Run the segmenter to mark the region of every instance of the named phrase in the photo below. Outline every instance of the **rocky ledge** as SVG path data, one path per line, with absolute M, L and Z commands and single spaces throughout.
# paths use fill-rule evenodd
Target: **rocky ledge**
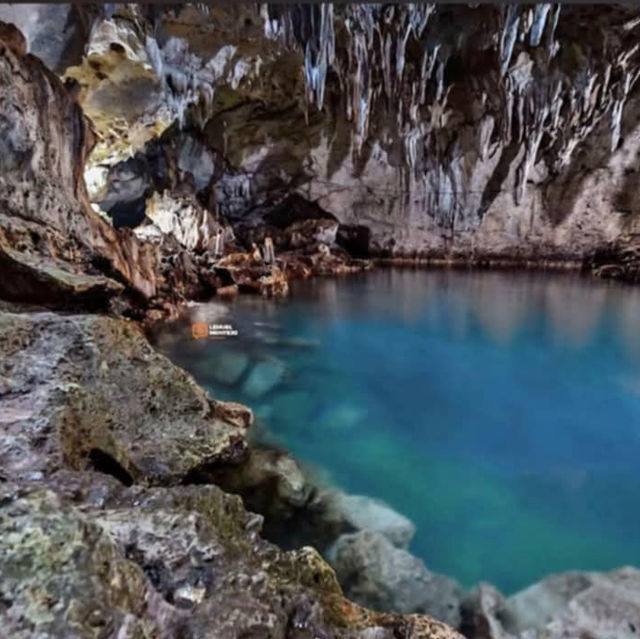
M 454 638 L 458 635 L 443 624 L 426 617 L 373 613 L 345 600 L 332 568 L 310 547 L 284 553 L 260 537 L 262 518 L 246 511 L 240 498 L 201 482 L 203 475 L 222 467 L 245 466 L 247 458 L 246 431 L 252 423 L 252 413 L 242 406 L 211 400 L 189 375 L 155 352 L 132 321 L 93 315 L 60 315 L 6 306 L 0 313 L 0 591 L 2 628 L 12 637 L 390 637 Z

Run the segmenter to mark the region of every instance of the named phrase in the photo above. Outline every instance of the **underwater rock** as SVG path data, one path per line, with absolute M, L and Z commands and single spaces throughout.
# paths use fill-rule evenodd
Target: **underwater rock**
M 367 417 L 367 410 L 361 406 L 351 402 L 344 401 L 330 406 L 313 422 L 315 426 L 322 431 L 331 432 L 336 432 L 345 431 L 353 428 L 359 423 Z
M 295 460 L 289 455 L 278 450 L 262 448 L 251 448 L 242 462 L 214 469 L 208 477 L 229 492 L 242 495 L 248 508 L 264 516 L 269 520 L 277 521 L 281 523 L 289 519 L 294 510 L 307 504 L 313 492 L 314 488 Z
M 570 602 L 579 594 L 593 585 L 598 580 L 598 576 L 583 572 L 574 572 L 553 575 L 519 592 L 505 600 L 501 613 L 502 623 L 506 630 L 514 634 L 518 634 L 531 629 L 542 630 L 553 618 L 566 609 Z
M 93 468 L 112 474 L 125 483 L 136 481 L 163 484 L 179 481 L 200 466 L 238 459 L 245 451 L 244 428 L 218 415 L 216 405 L 185 371 L 175 366 L 151 347 L 138 327 L 133 322 L 92 315 L 60 316 L 48 313 L 21 314 L 2 312 L 0 316 L 0 374 L 6 382 L 5 391 L 0 398 L 0 466 L 13 477 L 38 471 L 46 474 L 62 468 L 77 469 Z M 220 415 L 229 414 L 222 405 Z
M 336 571 L 339 580 L 343 585 L 347 596 L 362 605 L 378 610 L 405 614 L 418 612 L 431 615 L 454 627 L 460 624 L 460 603 L 463 589 L 453 579 L 428 571 L 422 561 L 405 550 L 395 547 L 382 533 L 366 531 L 342 535 L 327 553 L 327 558 Z
M 286 372 L 286 367 L 281 361 L 275 358 L 271 358 L 267 360 L 260 361 L 254 364 L 243 385 L 243 393 L 252 398 L 258 398 L 267 394 L 276 388 L 281 382 Z
M 215 360 L 210 367 L 211 375 L 215 381 L 227 385 L 236 385 L 249 366 L 249 358 L 245 353 L 227 350 L 222 350 L 216 354 Z
M 464 597 L 461 603 L 461 622 L 458 628 L 464 636 L 473 639 L 514 639 L 504 631 L 500 620 L 505 598 L 498 590 L 488 583 L 480 583 L 468 592 Z

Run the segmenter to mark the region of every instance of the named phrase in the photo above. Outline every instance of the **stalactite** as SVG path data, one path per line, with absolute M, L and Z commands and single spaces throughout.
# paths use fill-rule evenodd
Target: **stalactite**
M 446 167 L 453 161 L 434 141 L 454 110 L 448 103 L 453 85 L 448 78 L 448 63 L 466 49 L 469 34 L 463 29 L 453 38 L 438 28 L 437 19 L 447 10 L 431 4 L 368 5 L 270 5 L 262 11 L 267 34 L 303 51 L 308 103 L 322 109 L 330 67 L 339 79 L 340 90 L 345 92 L 346 117 L 354 124 L 356 154 L 362 149 L 374 125 L 380 140 L 402 139 L 405 164 L 417 178 L 422 171 L 427 178 L 427 188 L 441 188 L 450 181 Z M 486 160 L 496 140 L 524 147 L 514 187 L 516 201 L 524 198 L 526 183 L 542 152 L 552 149 L 549 161 L 555 171 L 568 163 L 581 141 L 592 132 L 605 115 L 611 118 L 611 143 L 614 148 L 620 143 L 623 110 L 629 93 L 638 76 L 638 47 L 621 47 L 620 54 L 608 63 L 572 46 L 577 53 L 575 71 L 569 76 L 558 67 L 557 55 L 562 45 L 556 36 L 562 5 L 546 3 L 527 8 L 517 4 L 507 4 L 501 12 L 499 32 L 486 33 L 486 48 L 494 48 L 498 66 L 477 82 L 485 97 L 500 86 L 501 113 L 482 122 L 478 144 L 479 156 Z M 332 23 L 339 19 L 344 26 L 338 44 Z M 440 196 L 427 199 L 438 206 L 454 207 Z
M 508 4 L 505 9 L 505 19 L 500 41 L 500 53 L 501 71 L 504 76 L 507 73 L 511 58 L 518 34 L 518 29 L 520 21 L 520 6 L 515 4 Z
M 534 47 L 540 44 L 546 23 L 548 15 L 552 7 L 550 3 L 544 3 L 535 5 L 529 39 L 529 44 Z

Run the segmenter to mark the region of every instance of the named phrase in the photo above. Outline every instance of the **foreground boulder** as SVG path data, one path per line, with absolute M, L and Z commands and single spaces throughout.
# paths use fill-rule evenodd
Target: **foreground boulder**
M 427 617 L 403 617 L 373 613 L 345 601 L 331 570 L 311 548 L 284 554 L 259 538 L 260 518 L 245 512 L 239 499 L 225 494 L 214 486 L 146 489 L 138 487 L 129 489 L 97 480 L 89 473 L 67 473 L 43 483 L 1 484 L 0 491 L 0 622 L 7 635 L 18 639 L 54 637 L 95 638 L 135 638 L 234 639 L 238 637 L 308 638 L 312 637 L 461 639 L 456 632 Z M 98 490 L 101 498 L 85 500 Z
M 138 327 L 132 322 L 93 315 L 61 316 L 49 313 L 22 314 L 0 311 L 0 469 L 9 476 L 49 473 L 62 468 L 82 469 L 94 467 L 112 474 L 129 483 L 136 481 L 165 484 L 180 481 L 200 467 L 236 460 L 245 452 L 244 432 L 251 419 L 236 408 L 212 401 L 187 373 L 172 364 L 152 348 Z
M 162 637 L 171 632 L 175 617 L 169 605 L 151 587 L 141 568 L 126 558 L 123 549 L 118 547 L 106 530 L 78 512 L 65 507 L 55 493 L 42 489 L 22 489 L 14 485 L 2 485 L 0 489 L 2 505 L 0 509 L 0 593 L 3 603 L 0 612 L 3 636 L 24 639 L 31 637 L 132 637 Z

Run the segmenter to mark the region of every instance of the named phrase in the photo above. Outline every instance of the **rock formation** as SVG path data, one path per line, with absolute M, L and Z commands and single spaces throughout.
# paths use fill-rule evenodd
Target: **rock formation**
M 157 165 L 158 147 L 174 146 L 179 154 L 171 180 L 191 181 L 191 191 L 235 227 L 260 218 L 292 194 L 306 200 L 309 218 L 315 206 L 340 222 L 338 238 L 359 237 L 360 254 L 452 260 L 537 262 L 580 261 L 611 241 L 634 244 L 638 226 L 633 196 L 637 161 L 638 15 L 633 6 L 472 6 L 399 5 L 327 6 L 196 7 L 150 12 L 131 4 L 95 18 L 81 63 L 66 68 L 66 76 L 78 83 L 80 100 L 99 137 L 87 166 L 99 201 L 112 190 L 112 180 L 125 169 L 139 186 L 126 210 L 144 212 L 143 191 L 160 191 L 165 169 Z M 71 40 L 82 37 L 78 28 L 66 36 Z
M 405 549 L 414 533 L 410 523 L 378 503 L 319 491 L 286 453 L 250 448 L 245 437 L 253 417 L 246 407 L 212 400 L 188 375 L 154 351 L 135 321 L 175 314 L 180 303 L 221 293 L 287 294 L 289 278 L 366 269 L 369 257 L 481 262 L 584 264 L 601 275 L 638 281 L 637 215 L 639 12 L 632 6 L 261 5 L 171 6 L 106 5 L 102 7 L 0 5 L 0 28 L 0 300 L 0 398 L 0 628 L 10 637 L 330 637 L 455 639 L 458 632 L 426 616 L 392 613 L 429 612 L 459 627 L 470 639 L 510 639 L 635 636 L 640 626 L 637 570 L 559 576 L 507 598 L 485 584 L 463 597 L 456 582 L 431 572 Z M 349 596 L 390 612 L 372 612 L 346 600 L 334 573 L 308 542 L 330 556 Z M 245 507 L 265 515 L 264 535 L 297 549 L 283 551 L 261 538 L 262 519 Z M 265 391 L 263 373 L 251 387 L 256 396 Z
M 463 604 L 463 617 L 462 630 L 465 635 L 482 639 L 555 639 L 581 637 L 631 639 L 637 635 L 640 618 L 640 609 L 638 597 L 640 581 L 640 570 L 628 567 L 606 573 L 577 572 L 554 575 L 506 599 L 487 584 L 481 585 L 472 592 Z

